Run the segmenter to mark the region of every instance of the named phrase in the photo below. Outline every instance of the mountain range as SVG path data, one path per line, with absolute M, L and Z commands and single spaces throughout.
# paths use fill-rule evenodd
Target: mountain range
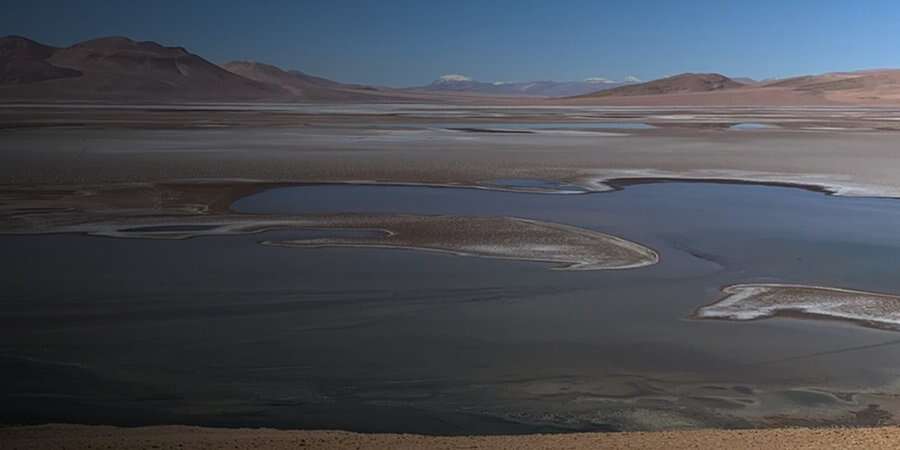
M 900 105 L 900 69 L 881 69 L 851 72 L 839 72 L 763 81 L 740 81 L 718 74 L 705 74 L 687 73 L 639 84 L 563 99 L 567 103 L 606 105 L 639 106 L 733 106 L 858 105 Z
M 614 81 L 603 78 L 589 78 L 582 81 L 539 81 L 517 82 L 487 82 L 477 81 L 463 75 L 452 74 L 443 76 L 428 85 L 412 89 L 421 91 L 438 92 L 473 92 L 494 95 L 547 97 L 564 97 L 581 95 L 641 82 L 637 78 L 631 77 L 624 81 Z
M 147 41 L 142 42 L 123 37 L 108 37 L 90 40 L 65 47 L 52 47 L 21 36 L 0 37 L 0 102 L 49 102 L 72 101 L 109 102 L 402 102 L 632 105 L 638 106 L 699 105 L 828 105 L 853 104 L 900 105 L 900 70 L 885 69 L 801 76 L 786 79 L 759 81 L 743 78 L 731 78 L 717 73 L 687 73 L 645 82 L 634 79 L 616 81 L 594 78 L 581 81 L 482 82 L 460 75 L 445 75 L 429 85 L 409 88 L 391 88 L 342 83 L 296 71 L 252 61 L 238 61 L 217 65 L 181 47 L 169 47 Z
M 686 73 L 657 80 L 613 88 L 608 90 L 586 94 L 587 97 L 608 97 L 665 95 L 679 93 L 705 92 L 737 88 L 746 86 L 745 84 L 720 74 L 710 73 L 699 74 L 691 73 Z

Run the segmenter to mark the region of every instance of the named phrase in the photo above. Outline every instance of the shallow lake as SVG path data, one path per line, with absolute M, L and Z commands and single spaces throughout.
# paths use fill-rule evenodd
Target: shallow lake
M 314 185 L 274 189 L 239 200 L 232 208 L 241 213 L 296 214 L 341 212 L 526 217 L 603 231 L 650 246 L 662 255 L 658 265 L 634 270 L 575 272 L 549 270 L 548 264 L 463 257 L 393 249 L 303 249 L 264 247 L 258 241 L 309 236 L 304 230 L 168 241 L 102 238 L 68 235 L 3 237 L 0 313 L 0 420 L 270 426 L 456 434 L 618 429 L 636 427 L 634 419 L 621 419 L 617 412 L 639 407 L 660 414 L 676 415 L 698 426 L 739 425 L 727 406 L 693 393 L 729 385 L 762 407 L 795 411 L 809 403 L 805 388 L 863 389 L 888 384 L 900 373 L 900 334 L 835 322 L 777 319 L 743 323 L 688 320 L 693 310 L 718 298 L 721 286 L 735 283 L 770 282 L 817 284 L 900 294 L 900 202 L 892 199 L 844 198 L 796 188 L 735 184 L 671 182 L 631 185 L 619 191 L 571 195 L 402 186 Z

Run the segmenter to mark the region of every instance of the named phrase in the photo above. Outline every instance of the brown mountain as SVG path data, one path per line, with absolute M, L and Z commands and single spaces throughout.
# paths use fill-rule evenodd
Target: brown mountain
M 234 62 L 221 67 L 181 47 L 167 47 L 154 42 L 141 42 L 122 37 L 108 37 L 90 40 L 63 48 L 44 45 L 23 37 L 10 36 L 0 38 L 0 102 L 59 102 L 63 101 L 124 102 L 288 102 L 302 101 L 323 102 L 431 102 L 454 103 L 495 101 L 492 97 L 408 92 L 399 89 L 379 88 L 341 83 L 295 71 L 286 71 L 271 65 L 251 62 Z
M 841 72 L 804 76 L 764 82 L 751 85 L 743 84 L 716 74 L 686 74 L 645 83 L 568 99 L 566 103 L 646 106 L 667 106 L 682 105 L 686 106 L 743 105 L 839 105 L 843 104 L 872 105 L 894 105 L 900 103 L 900 70 L 883 69 L 854 72 Z
M 638 84 L 629 85 L 581 96 L 583 98 L 634 96 L 680 94 L 702 92 L 708 92 L 743 87 L 744 85 L 723 75 L 712 73 L 707 74 L 686 73 Z
M 303 95 L 309 89 L 325 87 L 329 88 L 342 86 L 341 84 L 324 78 L 318 77 L 310 76 L 298 71 L 285 71 L 278 67 L 272 65 L 251 61 L 233 61 L 222 65 L 223 68 L 231 72 L 246 78 L 270 84 L 278 85 L 299 95 Z
M 379 88 L 341 83 L 295 71 L 286 71 L 271 65 L 252 62 L 236 62 L 220 67 L 180 47 L 168 47 L 152 42 L 140 42 L 122 37 L 99 38 L 63 48 L 48 46 L 20 36 L 0 37 L 0 102 L 37 101 L 168 102 L 201 101 L 209 102 L 260 101 L 290 102 L 295 101 L 330 102 L 404 102 L 514 104 L 536 103 L 651 106 L 776 105 L 832 105 L 849 104 L 900 105 L 900 70 L 877 70 L 832 73 L 746 84 L 719 74 L 701 74 L 689 73 L 579 96 L 559 99 L 523 99 L 493 94 L 464 92 L 427 92 L 405 89 Z
M 309 75 L 299 71 L 287 71 L 272 65 L 250 61 L 235 61 L 221 65 L 227 70 L 242 77 L 269 85 L 276 86 L 288 92 L 298 100 L 319 101 L 371 101 L 384 100 L 385 96 L 390 96 L 390 92 L 381 91 L 375 88 L 365 86 L 339 83 L 325 78 Z
M 833 102 L 842 103 L 895 103 L 900 101 L 900 70 L 892 69 L 881 69 L 853 72 L 839 72 L 820 75 L 796 77 L 768 83 L 764 87 L 779 88 L 786 88 L 819 96 Z
M 16 36 L 0 38 L 0 84 L 23 84 L 61 78 L 67 78 L 80 76 L 82 72 L 72 69 L 55 66 L 47 61 L 57 49 L 53 47 L 40 44 L 27 38 Z
M 282 99 L 291 95 L 281 88 L 240 77 L 180 47 L 166 47 L 154 42 L 139 42 L 123 37 L 109 37 L 82 42 L 66 48 L 55 48 L 17 37 L 0 38 L 0 46 L 3 50 L 5 67 L 0 85 L 0 99 L 21 100 L 160 100 L 168 101 L 187 100 L 193 101 Z
M 397 102 L 469 103 L 473 102 L 490 103 L 510 102 L 509 98 L 465 92 L 425 92 L 407 89 L 400 89 L 340 83 L 335 81 L 294 70 L 288 71 L 272 65 L 250 61 L 235 61 L 223 64 L 224 68 L 239 76 L 280 88 L 289 93 L 296 101 L 329 102 L 386 103 Z

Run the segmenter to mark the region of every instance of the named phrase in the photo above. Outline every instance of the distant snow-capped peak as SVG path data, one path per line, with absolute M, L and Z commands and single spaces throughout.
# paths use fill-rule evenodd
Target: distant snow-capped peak
M 611 84 L 616 82 L 614 81 L 606 78 L 600 77 L 591 77 L 584 79 L 584 83 L 585 82 L 593 84 Z
M 438 80 L 440 82 L 465 82 L 472 81 L 472 78 L 464 75 L 458 74 L 447 74 L 439 77 Z
M 627 76 L 624 79 L 625 82 L 634 83 L 639 83 L 643 81 L 639 78 L 635 76 L 631 75 Z

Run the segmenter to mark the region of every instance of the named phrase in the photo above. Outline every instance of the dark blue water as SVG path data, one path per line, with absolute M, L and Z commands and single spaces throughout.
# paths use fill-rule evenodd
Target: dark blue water
M 621 418 L 635 408 L 696 421 L 696 426 L 747 426 L 742 409 L 723 410 L 711 405 L 706 390 L 740 387 L 747 397 L 776 412 L 796 413 L 807 408 L 795 389 L 824 386 L 841 392 L 868 389 L 878 392 L 900 372 L 900 349 L 895 345 L 870 346 L 899 338 L 898 334 L 838 323 L 780 319 L 741 323 L 686 320 L 695 308 L 716 299 L 721 285 L 761 281 L 819 284 L 900 293 L 900 202 L 888 199 L 839 198 L 794 188 L 700 183 L 661 183 L 631 186 L 617 192 L 577 195 L 552 195 L 441 188 L 322 185 L 275 189 L 237 201 L 233 208 L 240 212 L 291 214 L 346 212 L 515 216 L 565 223 L 612 233 L 654 247 L 663 257 L 657 266 L 625 271 L 568 272 L 548 270 L 548 265 L 383 249 L 297 249 L 260 246 L 259 241 L 292 238 L 290 231 L 175 241 L 95 238 L 67 235 L 3 237 L 0 315 L 0 422 L 61 421 L 138 424 L 163 422 L 237 426 L 271 426 L 460 434 L 641 428 L 635 421 Z M 864 405 L 828 404 L 825 408 L 861 409 Z
M 661 250 L 665 259 L 692 257 L 732 268 L 757 280 L 764 279 L 849 286 L 900 292 L 900 277 L 895 277 L 900 245 L 900 201 L 888 199 L 834 197 L 802 189 L 740 184 L 678 183 L 658 183 L 630 186 L 625 191 L 577 195 L 554 195 L 427 187 L 323 185 L 275 189 L 237 201 L 233 209 L 242 212 L 295 214 L 340 212 L 496 216 L 513 216 L 570 224 L 620 235 Z M 703 261 L 694 261 L 699 269 Z
M 406 124 L 404 126 L 432 128 L 439 128 L 455 130 L 489 131 L 494 130 L 539 131 L 544 130 L 630 130 L 653 129 L 657 127 L 641 122 L 567 122 L 521 123 L 461 122 L 442 122 L 440 123 Z
M 780 128 L 778 125 L 762 123 L 750 122 L 743 122 L 745 123 L 740 123 L 730 126 L 729 129 L 736 130 L 757 130 L 772 129 L 776 129 Z

